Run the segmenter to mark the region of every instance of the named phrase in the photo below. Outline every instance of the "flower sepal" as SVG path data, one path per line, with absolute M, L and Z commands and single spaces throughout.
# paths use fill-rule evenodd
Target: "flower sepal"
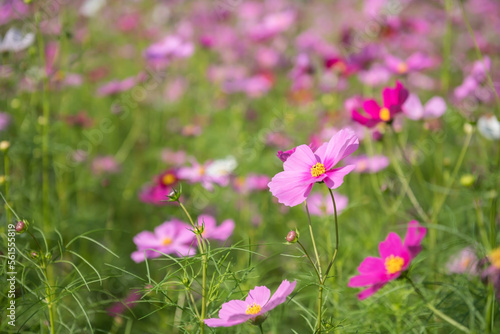
M 262 324 L 267 318 L 267 312 L 266 314 L 260 315 L 254 318 L 248 320 L 248 321 L 251 325 L 258 326 L 262 325 Z

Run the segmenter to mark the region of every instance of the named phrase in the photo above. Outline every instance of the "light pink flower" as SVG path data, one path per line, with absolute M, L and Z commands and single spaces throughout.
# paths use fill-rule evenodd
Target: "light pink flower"
M 308 209 L 311 215 L 320 216 L 322 217 L 334 214 L 334 207 L 331 198 L 330 194 L 322 194 L 317 192 L 310 194 L 307 200 Z M 337 214 L 339 214 L 347 207 L 348 203 L 348 198 L 345 196 L 338 193 L 334 192 L 334 197 L 336 205 L 337 210 Z
M 225 241 L 231 236 L 235 226 L 235 222 L 231 219 L 227 219 L 222 222 L 218 227 L 216 221 L 214 217 L 210 215 L 205 214 L 198 217 L 198 226 L 204 226 L 202 237 L 206 239 L 211 239 L 216 240 Z
M 96 175 L 106 174 L 104 173 L 111 174 L 118 173 L 120 170 L 120 166 L 119 164 L 113 156 L 107 155 L 109 156 L 100 156 L 93 159 L 91 168 L 93 173 Z
M 362 173 L 376 173 L 386 168 L 389 164 L 389 160 L 386 156 L 382 155 L 366 156 L 368 155 L 357 155 L 359 156 L 345 158 L 346 163 L 355 165 L 353 172 Z
M 284 280 L 280 285 L 272 297 L 269 289 L 264 286 L 258 286 L 251 290 L 245 300 L 232 300 L 223 304 L 219 312 L 219 318 L 204 319 L 205 324 L 210 327 L 228 327 L 240 324 L 249 321 L 259 323 L 265 320 L 266 313 L 281 304 L 285 302 L 287 297 L 292 293 L 296 285 L 296 281 L 291 282 Z
M 475 275 L 478 274 L 478 263 L 479 265 L 478 259 L 474 251 L 470 247 L 466 247 L 458 253 L 451 257 L 446 266 L 449 273 L 464 274 L 471 274 Z
M 432 97 L 424 106 L 416 94 L 410 94 L 408 98 L 403 105 L 402 108 L 403 113 L 410 119 L 415 120 L 437 118 L 441 117 L 445 113 L 447 108 L 446 103 L 442 97 L 436 96 Z
M 162 254 L 172 254 L 178 256 L 192 256 L 196 253 L 195 240 L 195 235 L 192 231 L 192 226 L 175 219 L 164 222 L 163 224 L 155 228 L 154 232 L 146 231 L 141 232 L 132 239 L 138 248 L 139 249 L 131 254 L 131 258 L 138 263 L 144 261 L 146 257 L 148 259 L 160 257 Z
M 283 164 L 284 171 L 275 175 L 269 184 L 270 192 L 282 203 L 288 206 L 295 206 L 303 202 L 308 196 L 312 188 L 315 183 L 323 182 L 331 189 L 335 189 L 342 185 L 344 176 L 350 172 L 355 168 L 354 164 L 342 167 L 334 168 L 340 161 L 354 152 L 358 148 L 359 142 L 353 131 L 344 129 L 333 136 L 328 143 L 323 143 L 314 153 L 308 145 L 301 145 L 297 147 L 295 151 Z
M 266 175 L 260 174 L 250 174 L 245 177 L 238 177 L 233 180 L 233 186 L 238 193 L 247 194 L 253 191 L 261 191 L 267 189 L 267 185 L 270 181 L 270 177 Z

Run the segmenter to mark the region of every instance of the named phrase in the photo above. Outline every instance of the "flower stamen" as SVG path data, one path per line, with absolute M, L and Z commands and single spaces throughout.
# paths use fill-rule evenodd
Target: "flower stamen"
M 404 259 L 398 256 L 391 255 L 385 259 L 385 267 L 388 273 L 389 274 L 393 274 L 399 272 L 400 272 L 404 265 Z
M 390 120 L 391 119 L 391 115 L 389 109 L 384 107 L 385 108 L 380 109 L 379 116 L 381 120 L 386 122 Z
M 246 310 L 246 314 L 249 315 L 253 315 L 258 314 L 261 310 L 261 306 L 259 304 L 253 303 L 249 305 L 248 305 Z
M 326 172 L 324 164 L 318 162 L 314 165 L 312 166 L 311 171 L 311 175 L 314 177 L 318 177 L 322 175 Z
M 172 243 L 172 239 L 168 237 L 167 237 L 162 240 L 162 244 L 163 246 L 167 246 L 171 244 Z

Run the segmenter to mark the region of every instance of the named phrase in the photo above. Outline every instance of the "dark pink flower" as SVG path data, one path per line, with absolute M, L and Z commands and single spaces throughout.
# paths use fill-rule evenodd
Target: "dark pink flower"
M 371 128 L 381 122 L 391 122 L 396 114 L 402 111 L 402 106 L 408 97 L 409 92 L 398 80 L 395 88 L 385 88 L 383 91 L 383 106 L 381 107 L 376 101 L 372 99 L 364 101 L 363 108 L 366 114 L 364 115 L 360 113 L 355 109 L 352 110 L 352 116 L 353 120 L 367 127 Z
M 4 131 L 9 125 L 11 122 L 11 117 L 8 113 L 2 112 L 0 112 L 0 131 Z
M 421 251 L 421 240 L 425 237 L 427 229 L 423 227 L 416 221 L 411 221 L 408 225 L 407 234 L 403 243 L 398 234 L 391 232 L 385 240 L 379 244 L 380 258 L 374 257 L 368 257 L 362 262 L 358 268 L 360 274 L 351 278 L 348 284 L 349 287 L 369 287 L 358 294 L 359 301 L 371 296 L 390 281 L 399 278 L 402 272 L 408 269 L 411 262 Z
M 100 86 L 97 90 L 97 95 L 100 96 L 104 96 L 116 94 L 121 92 L 126 91 L 134 87 L 138 82 L 138 78 L 135 76 L 133 76 L 120 81 L 121 80 L 114 80 Z
M 192 227 L 191 226 L 176 219 L 164 222 L 163 224 L 155 228 L 154 232 L 146 231 L 141 232 L 132 239 L 138 248 L 139 249 L 131 254 L 131 258 L 138 263 L 144 261 L 146 257 L 148 259 L 160 257 L 162 254 L 172 254 L 178 256 L 192 256 L 196 253 L 195 240 L 195 235 L 192 231 Z
M 167 201 L 167 197 L 172 193 L 174 187 L 177 183 L 179 179 L 177 173 L 177 169 L 169 169 L 155 178 L 155 182 L 153 185 L 149 185 L 143 188 L 140 193 L 139 197 L 142 202 L 147 203 L 158 205 L 165 205 L 175 203 Z
M 275 175 L 269 184 L 270 192 L 282 203 L 288 206 L 295 206 L 303 202 L 308 196 L 314 184 L 319 182 L 323 182 L 331 189 L 335 189 L 342 185 L 344 176 L 354 169 L 355 165 L 349 165 L 344 167 L 334 168 L 340 161 L 355 151 L 359 145 L 358 139 L 351 130 L 343 129 L 333 136 L 328 143 L 323 143 L 314 153 L 308 145 L 301 145 L 297 147 L 295 151 L 283 164 L 284 171 Z
M 251 290 L 245 300 L 232 300 L 223 304 L 219 312 L 219 318 L 204 319 L 205 324 L 210 327 L 228 327 L 240 324 L 249 321 L 256 323 L 263 321 L 266 317 L 266 313 L 281 304 L 285 302 L 287 297 L 292 293 L 296 285 L 296 281 L 291 282 L 284 280 L 280 285 L 272 297 L 269 289 L 264 286 L 258 286 Z

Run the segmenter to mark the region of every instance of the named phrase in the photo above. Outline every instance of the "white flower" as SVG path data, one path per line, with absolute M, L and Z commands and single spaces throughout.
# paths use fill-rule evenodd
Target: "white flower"
M 500 123 L 496 117 L 491 114 L 487 114 L 489 115 L 484 115 L 479 118 L 477 125 L 479 131 L 486 139 L 493 140 L 500 140 Z
M 212 177 L 216 177 L 225 176 L 229 175 L 237 166 L 237 162 L 235 158 L 233 156 L 229 156 L 224 159 L 216 160 L 211 163 L 207 168 L 206 170 L 206 174 Z
M 80 14 L 86 17 L 91 17 L 95 16 L 100 9 L 106 4 L 106 0 L 86 0 L 80 8 L 79 13 L 80 11 Z
M 35 33 L 30 33 L 24 34 L 19 30 L 15 28 L 10 28 L 5 35 L 5 37 L 0 42 L 0 52 L 9 52 L 7 51 L 17 52 L 21 51 L 27 48 L 33 44 L 35 40 Z

